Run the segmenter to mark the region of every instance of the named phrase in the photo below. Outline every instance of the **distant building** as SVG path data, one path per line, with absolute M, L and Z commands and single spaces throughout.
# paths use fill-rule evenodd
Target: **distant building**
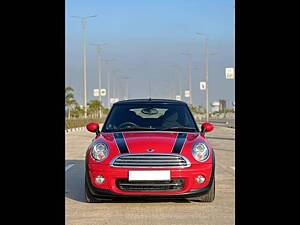
M 215 101 L 211 103 L 211 111 L 212 113 L 217 112 L 219 112 L 220 108 L 220 102 L 219 101 Z
M 216 112 L 225 111 L 223 110 L 227 109 L 226 104 L 226 100 L 218 100 L 220 101 L 215 101 L 211 103 L 211 111 L 212 113 Z
M 220 106 L 219 107 L 219 111 L 224 111 L 226 108 L 226 100 L 219 100 Z

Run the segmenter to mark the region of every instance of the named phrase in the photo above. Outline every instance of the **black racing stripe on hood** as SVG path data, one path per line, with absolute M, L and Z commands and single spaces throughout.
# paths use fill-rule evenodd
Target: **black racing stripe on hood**
M 184 144 L 185 140 L 187 136 L 187 133 L 179 133 L 177 136 L 174 146 L 172 150 L 172 154 L 173 153 L 181 154 L 180 153 Z
M 124 137 L 122 133 L 114 133 L 114 137 L 116 141 L 118 148 L 121 154 L 125 153 L 129 153 L 129 151 L 126 144 Z

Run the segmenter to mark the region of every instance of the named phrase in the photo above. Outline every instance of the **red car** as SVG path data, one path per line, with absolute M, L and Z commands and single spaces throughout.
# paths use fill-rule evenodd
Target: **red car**
M 86 152 L 85 192 L 87 202 L 100 202 L 104 199 L 136 197 L 165 198 L 171 199 L 176 198 L 183 198 L 200 200 L 206 202 L 213 202 L 215 195 L 215 160 L 214 151 L 205 138 L 205 133 L 213 130 L 213 125 L 209 123 L 203 123 L 200 131 L 187 104 L 182 101 L 154 99 L 133 100 L 119 101 L 113 105 L 100 132 L 98 123 L 89 123 L 86 128 L 91 132 L 95 132 L 96 136 Z

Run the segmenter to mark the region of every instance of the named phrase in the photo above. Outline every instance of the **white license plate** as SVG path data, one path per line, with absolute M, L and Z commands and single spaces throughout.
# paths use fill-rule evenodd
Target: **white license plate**
M 133 171 L 129 171 L 129 181 L 166 181 L 164 180 L 169 181 L 171 177 L 170 174 L 170 170 L 143 170 L 145 171 L 139 170 L 131 170 Z

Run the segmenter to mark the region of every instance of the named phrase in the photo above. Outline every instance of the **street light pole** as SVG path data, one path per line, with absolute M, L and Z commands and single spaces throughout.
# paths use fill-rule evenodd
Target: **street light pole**
M 204 46 L 205 62 L 205 80 L 206 84 L 205 93 L 205 100 L 206 116 L 206 122 L 210 121 L 209 120 L 209 116 L 208 109 L 209 111 L 208 100 L 208 45 L 207 47 L 208 43 L 208 39 L 204 33 L 196 33 L 196 34 L 205 36 L 204 37 Z
M 113 71 L 112 69 L 112 85 L 111 83 L 112 87 L 112 98 L 116 98 L 117 97 L 116 90 L 117 92 L 116 84 L 117 78 L 116 73 L 120 71 L 118 69 L 114 69 Z
M 180 73 L 181 71 L 179 66 L 177 65 L 170 65 L 173 67 L 177 70 L 177 76 L 178 86 L 178 90 L 180 98 L 181 100 L 182 92 L 181 81 L 180 77 Z
M 109 70 L 107 64 L 108 66 L 108 62 L 114 61 L 114 59 L 106 59 L 102 60 L 104 61 L 107 67 L 107 107 L 110 108 L 110 75 Z
M 98 73 L 99 89 L 99 101 L 101 105 L 101 92 L 100 94 L 101 88 L 101 84 L 102 80 L 101 73 L 102 72 L 101 69 L 101 53 L 100 55 L 101 50 L 101 44 L 90 44 L 96 46 L 97 57 Z M 99 110 L 100 118 L 102 117 L 102 110 L 100 105 L 100 112 Z M 107 44 L 105 43 L 103 44 L 102 45 L 103 45 Z
M 208 50 L 207 43 L 207 39 L 205 36 L 205 79 L 206 83 L 205 94 L 206 98 L 205 96 L 206 108 L 206 122 L 210 121 L 209 120 L 209 114 L 208 110 L 209 112 L 208 99 L 208 87 L 209 89 L 208 84 Z
M 83 77 L 84 95 L 84 118 L 87 118 L 87 70 L 86 53 L 86 37 L 87 23 L 86 19 L 98 16 L 96 15 L 92 16 L 81 17 L 77 16 L 73 16 L 71 17 L 81 19 L 81 22 L 83 34 Z
M 149 76 L 149 98 L 151 98 L 151 80 Z
M 192 65 L 192 62 L 191 64 L 192 58 L 192 54 L 190 53 L 182 53 L 182 55 L 187 55 L 188 57 L 189 63 L 188 63 L 189 79 L 189 89 L 190 93 L 189 98 L 189 104 L 192 105 L 192 90 L 191 81 L 192 83 L 191 79 L 192 80 L 191 74 L 192 68 L 191 69 Z
M 191 73 L 192 69 L 191 66 L 192 68 L 191 62 L 192 58 L 191 60 L 191 54 L 189 57 L 189 82 L 190 96 L 190 105 L 192 105 L 192 90 L 191 77 Z
M 205 69 L 206 73 L 205 71 L 206 88 L 206 122 L 210 121 L 209 120 L 208 105 L 209 105 L 208 100 L 209 102 L 208 98 L 209 99 L 208 97 L 209 93 L 208 77 L 209 73 L 209 61 L 208 56 L 210 55 L 214 55 L 217 53 L 208 53 L 208 38 L 205 38 L 205 60 L 206 64 Z
M 81 21 L 83 33 L 82 32 L 83 36 L 83 72 L 84 78 L 83 76 L 84 86 L 84 118 L 87 118 L 87 83 L 86 81 L 87 77 L 87 73 L 86 56 L 86 24 L 87 24 L 86 20 L 82 19 Z
M 181 81 L 179 73 L 178 75 L 179 89 L 180 100 L 181 98 L 182 100 L 182 86 Z
M 109 71 L 107 71 L 107 100 L 108 108 L 110 108 L 110 78 Z
M 128 76 L 124 76 L 126 77 L 122 77 L 122 79 L 125 79 L 125 83 L 126 87 L 125 86 L 126 91 L 125 95 L 126 95 L 124 99 L 125 100 L 129 99 L 129 89 L 128 80 L 132 78 Z
M 97 48 L 98 58 L 97 56 L 98 60 L 98 72 L 99 88 L 99 97 L 100 109 L 99 113 L 100 111 L 100 120 L 102 116 L 101 103 L 101 80 L 102 82 L 101 77 L 101 55 L 100 53 L 101 49 L 99 45 Z
M 126 96 L 127 94 L 126 98 L 129 99 L 129 86 L 128 81 L 129 77 L 126 81 Z

